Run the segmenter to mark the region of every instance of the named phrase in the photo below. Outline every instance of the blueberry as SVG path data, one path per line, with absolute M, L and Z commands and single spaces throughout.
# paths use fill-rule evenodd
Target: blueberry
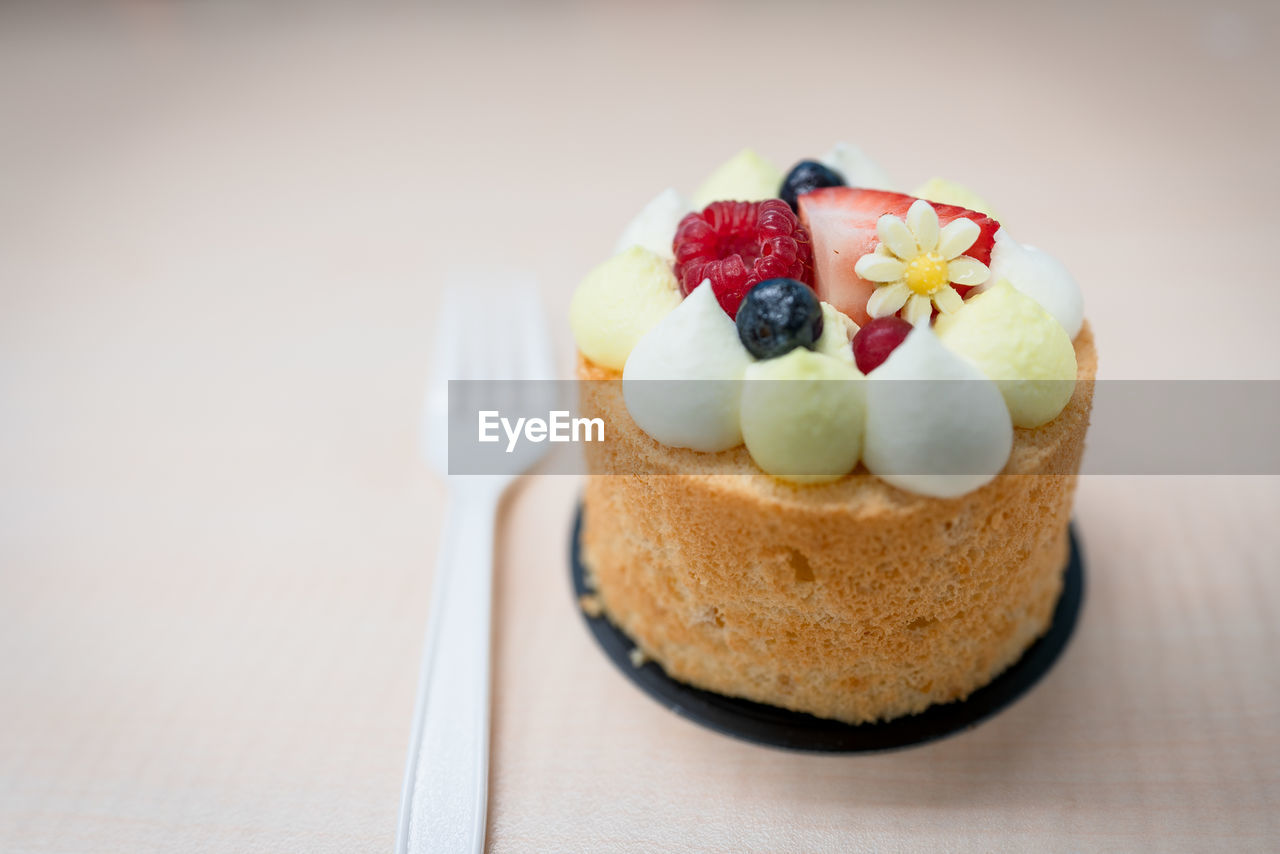
M 748 351 L 757 358 L 764 359 L 781 356 L 800 346 L 813 349 L 822 332 L 823 317 L 820 303 L 812 289 L 797 280 L 786 278 L 773 278 L 761 282 L 752 288 L 745 297 L 736 316 L 736 322 L 740 339 Z
M 792 168 L 783 181 L 778 196 L 798 213 L 797 200 L 799 195 L 824 187 L 843 186 L 847 183 L 839 173 L 816 161 L 806 160 L 799 162 Z

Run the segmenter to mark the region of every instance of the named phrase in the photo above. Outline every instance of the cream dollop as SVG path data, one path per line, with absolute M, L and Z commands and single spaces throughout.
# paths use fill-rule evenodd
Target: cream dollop
M 1018 244 L 1001 228 L 995 235 L 995 242 L 991 256 L 989 285 L 1007 279 L 1013 287 L 1035 300 L 1061 324 L 1070 339 L 1074 339 L 1079 332 L 1083 322 L 1083 299 L 1079 286 L 1063 265 L 1052 256 L 1034 247 Z
M 746 447 L 757 465 L 769 475 L 797 483 L 819 483 L 837 479 L 855 469 L 859 458 L 865 418 L 864 381 L 861 374 L 849 363 L 803 348 L 797 348 L 782 356 L 754 363 L 747 368 L 741 403 L 741 426 Z
M 889 483 L 914 493 L 943 498 L 961 496 L 989 482 L 1003 469 L 1012 448 L 1012 427 L 1008 410 L 997 386 L 971 363 L 944 347 L 923 320 L 868 378 L 866 393 L 867 414 L 863 458 L 869 470 Z
M 919 186 L 911 195 L 936 203 L 958 206 L 999 220 L 1000 218 L 994 211 L 989 203 L 975 192 L 957 182 L 935 177 Z
M 656 254 L 639 246 L 633 246 L 598 266 L 585 277 L 576 290 L 570 303 L 570 326 L 579 350 L 590 360 L 605 367 L 621 370 L 637 342 L 655 325 L 681 302 L 679 287 L 670 264 Z
M 839 173 L 849 186 L 883 190 L 898 191 L 897 187 L 884 169 L 856 146 L 843 142 L 839 142 L 821 158 L 821 163 Z
M 851 343 L 854 336 L 859 330 L 859 326 L 850 318 L 828 303 L 821 302 L 823 318 L 823 331 L 813 348 L 817 352 L 840 360 L 850 365 L 855 364 Z
M 653 199 L 641 210 L 625 228 L 615 248 L 615 253 L 619 253 L 633 246 L 640 246 L 670 261 L 674 259 L 673 248 L 674 235 L 682 218 L 692 210 L 691 205 L 673 188 L 668 188 Z
M 1002 280 L 995 286 L 968 299 L 960 311 L 940 316 L 934 328 L 938 338 L 945 346 L 974 363 L 984 375 L 996 382 L 1005 400 L 1014 426 L 1028 428 L 1037 427 L 1055 418 L 1070 400 L 1074 387 L 1077 369 L 1074 347 L 1064 328 L 1034 300 Z
M 626 362 L 623 374 L 623 394 L 630 416 L 643 431 L 661 444 L 714 453 L 742 444 L 740 417 L 742 379 L 752 359 L 739 340 L 737 327 L 721 307 L 708 281 L 704 281 L 639 340 Z
M 701 210 L 712 202 L 726 200 L 751 202 L 777 197 L 784 176 L 775 166 L 751 149 L 744 149 L 715 170 L 694 193 L 692 200 L 694 208 Z

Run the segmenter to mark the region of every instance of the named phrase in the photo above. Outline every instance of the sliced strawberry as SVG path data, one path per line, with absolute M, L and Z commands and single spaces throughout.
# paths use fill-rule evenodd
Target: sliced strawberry
M 858 259 L 874 250 L 879 243 L 876 227 L 879 218 L 887 213 L 903 218 L 916 198 L 905 194 L 841 186 L 821 188 L 799 196 L 798 203 L 801 223 L 807 228 L 813 243 L 816 291 L 820 299 L 831 304 L 861 325 L 870 319 L 866 312 L 866 304 L 875 287 L 874 283 L 862 279 L 853 271 Z M 975 243 L 965 254 L 989 265 L 995 234 L 1000 224 L 988 216 L 956 206 L 932 203 L 942 226 L 960 217 L 967 217 L 979 225 L 980 233 Z M 962 296 L 971 288 L 957 285 L 956 289 Z

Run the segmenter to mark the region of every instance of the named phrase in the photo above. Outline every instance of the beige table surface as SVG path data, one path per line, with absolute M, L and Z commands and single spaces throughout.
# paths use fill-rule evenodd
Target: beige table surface
M 784 164 L 845 138 L 860 142 L 908 185 L 940 173 L 982 189 L 1018 237 L 1057 252 L 1084 283 L 1106 378 L 1280 378 L 1280 167 L 1280 8 L 1275 3 L 1044 7 L 954 3 L 904 9 L 764 3 L 687 9 L 685 4 L 427 7 L 140 3 L 4 5 L 0 23 L 0 851 L 388 851 L 392 844 L 411 704 L 445 492 L 414 454 L 433 313 L 445 269 L 501 262 L 538 273 L 568 371 L 567 300 L 578 278 L 606 255 L 630 213 L 668 183 L 687 189 L 746 143 Z M 635 691 L 591 643 L 567 590 L 566 543 L 577 483 L 551 475 L 524 481 L 507 502 L 498 549 L 491 851 L 1275 850 L 1280 844 L 1280 478 L 1092 477 L 1082 481 L 1077 510 L 1089 567 L 1088 603 L 1066 656 L 1028 697 L 973 732 L 928 747 L 877 757 L 794 755 L 734 742 L 682 720 Z

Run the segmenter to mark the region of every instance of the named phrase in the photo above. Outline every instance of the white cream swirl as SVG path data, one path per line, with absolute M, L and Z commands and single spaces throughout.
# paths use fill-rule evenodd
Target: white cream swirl
M 821 158 L 821 163 L 839 173 L 850 186 L 872 189 L 895 191 L 899 189 L 885 170 L 858 147 L 845 142 L 839 142 Z
M 625 228 L 615 248 L 615 254 L 620 253 L 633 246 L 640 246 L 670 261 L 674 259 L 673 240 L 680 221 L 692 210 L 691 205 L 673 188 L 668 188 L 659 194 L 642 209 Z
M 970 362 L 944 347 L 923 320 L 879 367 L 869 375 L 866 390 L 867 417 L 862 456 L 869 470 L 889 483 L 911 492 L 941 498 L 961 496 L 986 484 L 1003 469 L 1012 448 L 1012 426 L 1009 412 L 998 387 Z
M 739 340 L 737 327 L 721 307 L 708 281 L 703 282 L 639 340 L 626 361 L 623 373 L 624 400 L 631 417 L 644 432 L 661 444 L 707 452 L 723 451 L 743 443 L 739 415 L 743 376 L 752 359 Z
M 1083 298 L 1077 282 L 1059 261 L 1047 253 L 1032 246 L 1019 244 L 1010 237 L 1004 229 L 996 231 L 990 264 L 990 277 L 985 284 L 988 288 L 1003 280 L 1008 280 L 1014 288 L 1035 300 L 1066 329 L 1068 337 L 1074 340 L 1083 324 Z

